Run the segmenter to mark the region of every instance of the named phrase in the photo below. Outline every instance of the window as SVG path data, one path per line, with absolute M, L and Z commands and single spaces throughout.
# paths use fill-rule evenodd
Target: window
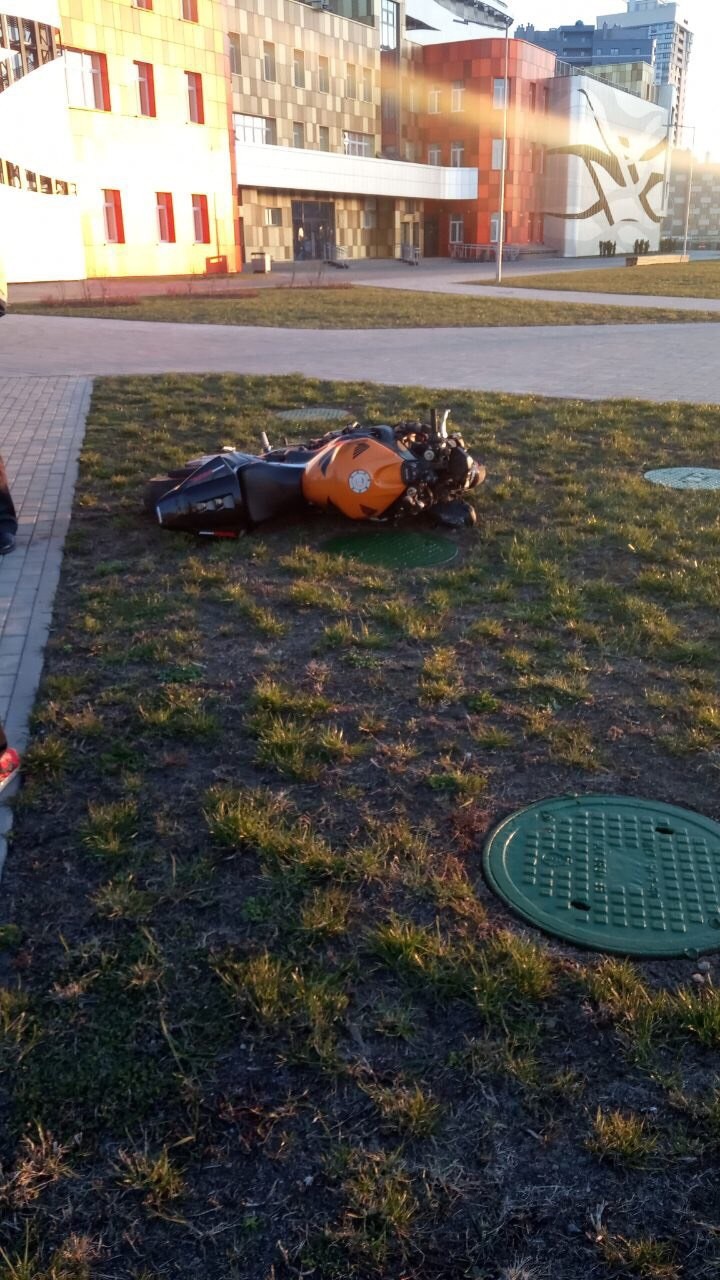
M 374 140 L 373 135 L 369 135 L 356 132 L 346 132 L 343 135 L 344 150 L 346 154 L 361 156 L 372 156 L 374 147 Z
M 428 147 L 427 160 L 427 164 L 438 165 L 442 164 L 441 155 L 441 146 L 438 144 L 432 144 Z
M 396 0 L 381 0 L 381 22 L 380 26 L 381 42 L 381 50 L 394 50 L 398 48 L 398 5 Z
M 182 6 L 182 16 L 183 20 L 198 23 L 198 9 L 197 0 L 181 0 Z
M 428 95 L 428 114 L 439 114 L 441 109 L 440 101 L 441 99 L 441 90 L 435 86 L 434 88 L 430 89 Z
M 237 142 L 254 143 L 272 145 L 276 144 L 276 121 L 273 119 L 233 113 L 233 122 L 235 137 Z
M 152 0 L 134 0 L 135 7 L 146 10 L 151 11 L 153 7 Z
M 293 147 L 300 148 L 305 148 L 305 125 L 301 122 L 293 122 Z
M 449 239 L 450 245 L 459 245 L 464 243 L 464 221 L 462 217 L 457 215 L 451 215 L 450 220 Z
M 373 102 L 373 92 L 372 73 L 369 68 L 363 68 L 362 73 L 362 99 L 367 102 Z
M 462 167 L 464 160 L 464 144 L 461 142 L 451 142 L 450 157 L 450 163 L 452 167 Z
M 241 45 L 240 34 L 231 31 L 228 36 L 229 42 L 230 70 L 232 75 L 241 75 Z
M 275 82 L 276 78 L 275 44 L 266 41 L 263 46 L 263 80 L 270 82 Z
M 357 98 L 357 76 L 355 64 L 347 64 L 346 93 L 346 97 L 352 99 Z
M 293 82 L 296 87 L 305 88 L 305 65 L 304 54 L 301 50 L 295 49 L 293 53 Z
M 491 168 L 494 170 L 501 170 L 503 166 L 503 139 L 493 139 L 492 144 L 492 151 Z
M 531 111 L 536 111 L 537 105 L 537 84 L 533 81 L 529 87 L 529 103 Z
M 107 190 L 103 191 L 104 201 L 104 211 L 105 237 L 107 242 L 120 244 L 125 242 L 120 190 Z
M 150 117 L 156 116 L 153 68 L 151 64 L 136 61 L 134 64 L 137 82 L 138 106 L 140 115 Z
M 282 209 L 279 207 L 269 207 L 265 209 L 265 226 L 271 226 L 278 227 L 282 226 Z
M 451 92 L 451 112 L 458 112 L 463 111 L 464 107 L 463 101 L 464 95 L 464 81 L 456 81 L 452 83 Z
M 330 151 L 329 127 L 325 126 L 319 126 L 318 135 L 318 141 L 319 149 L 326 152 Z
M 204 124 L 204 109 L 202 85 L 202 76 L 198 73 L 185 71 L 187 85 L 188 103 L 188 116 L 189 122 Z
M 375 229 L 377 225 L 377 214 L 375 209 L 367 208 L 362 211 L 362 229 L 366 230 Z
M 490 222 L 490 243 L 497 243 L 499 239 L 499 235 L 500 213 L 491 215 Z
M 194 239 L 195 243 L 210 243 L 208 208 L 208 203 L 207 196 L 203 194 L 192 194 L 192 207 L 194 227 Z
M 159 240 L 163 243 L 174 243 L 176 239 L 174 219 L 173 201 L 172 194 L 167 192 L 156 192 L 158 228 Z
M 110 100 L 106 59 L 104 54 L 94 53 L 78 50 L 66 49 L 65 56 L 69 106 L 110 111 Z
M 535 155 L 533 158 L 533 165 L 534 171 L 540 175 L 544 175 L 545 165 L 545 147 L 539 144 L 536 147 Z
M 38 187 L 37 176 L 34 171 L 26 170 L 25 175 L 26 182 L 25 183 L 27 189 L 33 191 L 37 191 Z
M 502 79 L 495 78 L 493 82 L 493 109 L 503 108 L 506 104 L 506 81 L 503 77 Z
M 320 56 L 318 60 L 318 92 L 328 93 L 330 88 L 329 79 L 329 61 L 328 57 Z
M 549 88 L 547 85 L 543 87 L 543 109 L 545 113 L 548 113 L 550 108 L 550 93 Z

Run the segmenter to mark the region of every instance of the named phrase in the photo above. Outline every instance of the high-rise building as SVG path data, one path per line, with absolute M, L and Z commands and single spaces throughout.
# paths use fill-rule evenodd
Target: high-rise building
M 676 3 L 666 3 L 661 0 L 626 0 L 628 8 L 626 13 L 614 13 L 598 16 L 596 23 L 597 27 L 643 30 L 655 41 L 655 77 L 657 86 L 667 86 L 674 90 L 675 101 L 673 111 L 673 138 L 676 143 L 681 135 L 684 118 L 688 70 L 692 47 L 693 35 L 683 14 L 683 5 Z
M 684 114 L 688 68 L 693 38 L 680 4 L 654 0 L 626 0 L 627 12 L 604 14 L 597 17 L 595 27 L 582 22 L 539 31 L 531 24 L 517 28 L 516 36 L 554 52 L 558 58 L 577 67 L 585 67 L 592 73 L 594 67 L 615 64 L 646 62 L 653 66 L 658 101 L 672 110 L 673 137 L 676 142 L 681 133 Z M 622 76 L 614 82 L 622 83 Z

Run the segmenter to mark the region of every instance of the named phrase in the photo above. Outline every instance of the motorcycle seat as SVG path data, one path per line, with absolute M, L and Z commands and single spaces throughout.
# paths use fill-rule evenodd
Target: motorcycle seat
M 252 462 L 238 471 L 238 477 L 248 519 L 251 524 L 259 523 L 294 510 L 304 504 L 302 490 L 302 479 L 306 465 L 298 463 L 265 461 L 261 459 Z

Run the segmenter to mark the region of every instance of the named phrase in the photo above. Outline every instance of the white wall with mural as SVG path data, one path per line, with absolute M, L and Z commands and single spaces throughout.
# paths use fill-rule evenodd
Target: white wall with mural
M 658 250 L 661 231 L 669 114 L 666 109 L 583 75 L 558 78 L 551 82 L 550 107 L 553 119 L 553 139 L 547 151 L 545 199 L 545 243 L 567 257 L 598 255 L 601 241 L 611 241 L 620 253 L 632 253 L 636 240 L 649 240 L 651 250 Z
M 70 125 L 63 56 L 46 56 L 56 52 L 50 32 L 38 33 L 37 23 L 57 31 L 59 24 L 58 5 L 51 0 L 0 0 L 10 47 L 0 47 L 0 57 L 10 71 L 0 92 L 0 158 L 4 180 L 0 186 L 0 250 L 9 282 L 85 278 L 85 261 L 77 187 L 77 167 Z M 37 66 L 29 66 L 28 49 L 35 42 Z M 39 34 L 45 37 L 44 49 L 37 48 Z M 18 41 L 12 38 L 15 28 L 18 32 Z M 22 53 L 13 46 L 24 44 Z

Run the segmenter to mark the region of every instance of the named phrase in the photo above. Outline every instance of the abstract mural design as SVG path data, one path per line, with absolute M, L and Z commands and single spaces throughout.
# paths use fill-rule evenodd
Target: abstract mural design
M 570 141 L 548 149 L 548 205 L 545 217 L 566 228 L 561 234 L 563 251 L 569 254 L 598 253 L 598 241 L 608 238 L 616 243 L 619 252 L 630 251 L 636 239 L 647 239 L 656 247 L 663 215 L 662 204 L 668 144 L 666 111 L 630 95 L 607 94 L 603 86 L 580 77 L 572 84 L 562 86 L 570 96 Z

